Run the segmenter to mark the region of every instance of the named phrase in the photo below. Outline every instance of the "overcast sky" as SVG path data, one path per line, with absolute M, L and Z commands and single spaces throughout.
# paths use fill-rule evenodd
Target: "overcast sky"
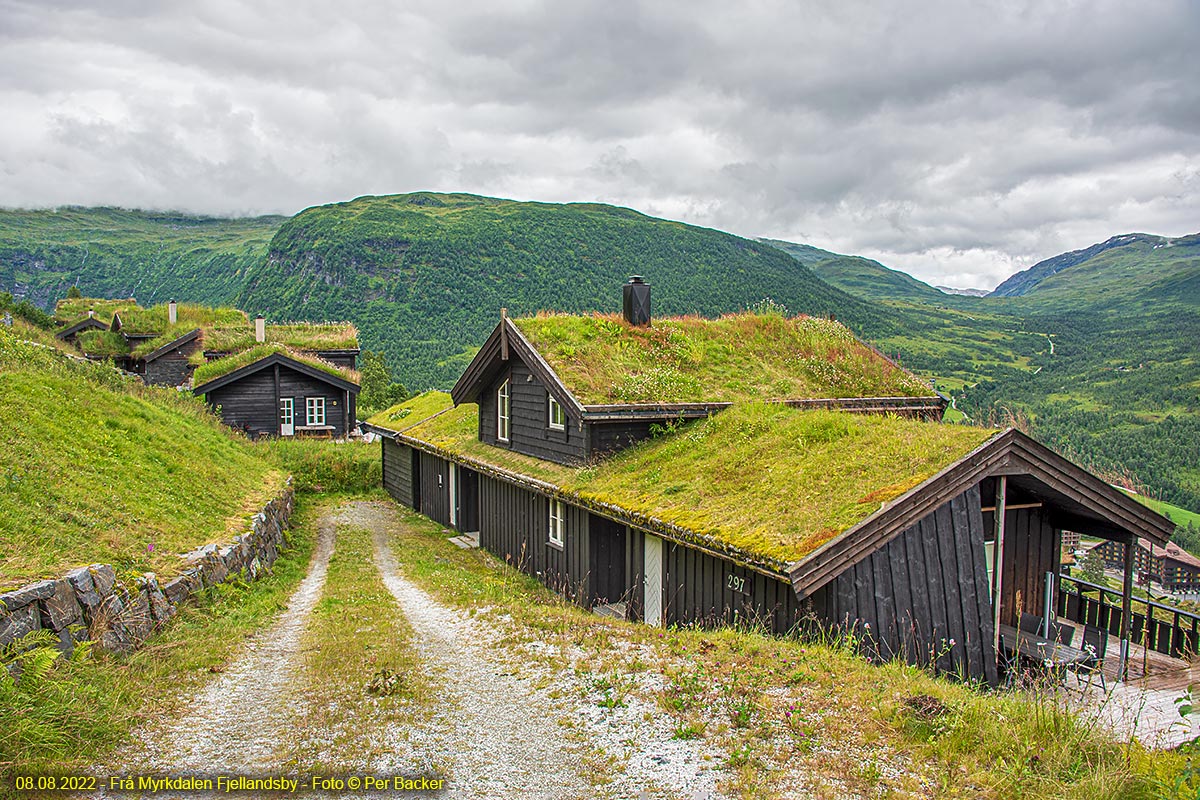
M 1037 260 L 1133 230 L 1174 236 L 1200 231 L 1200 3 L 1194 2 L 754 2 L 378 2 L 97 0 L 0 2 L 0 206 L 103 204 L 227 214 L 282 212 L 363 195 L 432 189 L 547 201 L 600 201 L 744 235 L 780 238 L 872 257 L 933 283 L 987 288 Z

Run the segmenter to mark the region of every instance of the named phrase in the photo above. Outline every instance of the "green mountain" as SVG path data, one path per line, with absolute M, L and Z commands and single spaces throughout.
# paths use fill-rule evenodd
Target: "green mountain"
M 241 219 L 229 219 L 107 208 L 67 208 L 55 210 L 0 210 L 0 289 L 47 309 L 73 285 L 78 285 L 86 296 L 136 297 L 144 306 L 175 299 L 219 305 L 231 300 L 244 284 L 244 270 L 261 263 L 270 241 L 286 218 L 273 216 Z
M 804 265 L 810 267 L 828 260 L 842 257 L 840 254 L 818 248 L 810 245 L 766 238 L 761 238 L 757 240 L 782 250 Z
M 1091 305 L 1134 294 L 1156 295 L 1160 284 L 1191 277 L 1191 287 L 1196 285 L 1195 277 L 1200 271 L 1200 233 L 1172 239 L 1140 233 L 1134 233 L 1114 237 L 1084 249 L 1068 252 L 1043 261 L 1008 278 L 991 293 L 992 297 L 1034 296 L 1041 300 L 1057 299 L 1067 302 L 1083 301 Z M 1199 295 L 1193 295 L 1192 300 L 1200 299 Z
M 861 297 L 873 299 L 910 299 L 934 303 L 954 303 L 957 295 L 949 295 L 902 272 L 888 268 L 876 261 L 856 256 L 838 256 L 809 266 L 814 273 L 831 284 Z
M 264 262 L 250 270 L 235 304 L 273 319 L 350 319 L 359 326 L 365 346 L 382 348 L 408 388 L 451 386 L 506 307 L 514 317 L 544 309 L 572 312 L 620 310 L 620 286 L 633 274 L 645 275 L 653 286 L 653 312 L 662 315 L 696 314 L 711 315 L 744 309 L 768 297 L 793 312 L 836 315 L 856 330 L 883 330 L 888 322 L 867 304 L 819 280 L 808 269 L 772 246 L 717 231 L 649 217 L 628 209 L 596 204 L 553 204 L 511 201 L 470 195 L 422 193 L 361 199 L 308 209 L 287 221 L 274 236 Z
M 1115 479 L 1120 464 L 1149 492 L 1186 508 L 1200 509 L 1200 369 L 1195 342 L 1200 341 L 1200 235 L 1173 239 L 1133 234 L 1043 262 L 1007 288 L 1019 295 L 978 298 L 947 295 L 873 261 L 789 243 L 754 241 L 604 205 L 527 203 L 458 194 L 414 193 L 311 208 L 292 218 L 220 219 L 104 208 L 0 212 L 0 289 L 47 307 L 76 283 L 89 295 L 229 304 L 277 321 L 342 319 L 357 323 L 364 348 L 383 350 L 405 384 L 415 389 L 452 383 L 505 306 L 514 316 L 545 308 L 574 311 L 619 309 L 619 286 L 630 274 L 646 274 L 654 286 L 654 313 L 715 315 L 771 299 L 794 312 L 832 314 L 952 395 L 957 410 L 981 421 L 1023 417 L 1038 436 Z
M 1169 239 L 1133 233 L 1041 262 L 1002 285 L 998 291 L 1021 294 L 929 299 L 878 279 L 857 287 L 842 279 L 843 288 L 884 305 L 893 313 L 892 330 L 881 334 L 875 343 L 952 393 L 956 409 L 975 419 L 993 421 L 1015 418 L 1043 440 L 1114 480 L 1134 484 L 1173 503 L 1200 510 L 1200 288 L 1200 235 Z

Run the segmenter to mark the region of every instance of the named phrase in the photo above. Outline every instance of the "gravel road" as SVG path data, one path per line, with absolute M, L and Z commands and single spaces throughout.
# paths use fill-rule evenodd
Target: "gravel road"
M 287 696 L 288 684 L 299 655 L 300 641 L 305 622 L 324 588 L 328 563 L 335 546 L 336 527 L 330 520 L 322 520 L 310 569 L 279 618 L 250 642 L 244 655 L 193 697 L 188 710 L 178 718 L 146 726 L 137 733 L 137 744 L 119 757 L 120 773 L 191 774 L 235 773 L 252 775 L 281 771 L 274 759 L 277 743 L 288 736 L 292 718 Z
M 339 526 L 370 530 L 375 562 L 384 583 L 412 628 L 423 670 L 439 689 L 422 725 L 398 730 L 382 726 L 372 733 L 388 755 L 356 766 L 381 774 L 410 773 L 417 767 L 433 765 L 447 777 L 447 788 L 438 797 L 457 798 L 676 798 L 716 800 L 718 771 L 701 743 L 675 740 L 669 725 L 651 704 L 635 701 L 622 708 L 601 708 L 593 697 L 585 664 L 566 670 L 542 662 L 528 649 L 505 648 L 499 628 L 516 622 L 480 618 L 441 604 L 405 576 L 389 545 L 389 536 L 406 534 L 401 512 L 389 502 L 352 502 L 321 518 L 312 566 L 279 619 L 252 640 L 241 657 L 195 696 L 183 716 L 143 727 L 135 745 L 115 759 L 107 773 L 193 775 L 237 774 L 255 776 L 291 774 L 295 768 L 280 762 L 280 742 L 296 741 L 297 710 L 304 702 L 289 684 L 301 668 L 300 646 L 306 620 L 321 595 Z M 337 797 L 369 796 L 337 793 Z

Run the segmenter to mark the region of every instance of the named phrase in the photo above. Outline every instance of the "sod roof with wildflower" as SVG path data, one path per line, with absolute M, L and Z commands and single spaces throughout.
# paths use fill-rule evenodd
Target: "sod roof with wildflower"
M 615 314 L 574 315 L 545 313 L 512 322 L 582 404 L 733 402 L 756 400 L 878 397 L 934 397 L 929 385 L 869 347 L 837 321 L 805 316 L 787 317 L 778 313 L 744 312 L 710 320 L 698 317 L 657 318 L 647 327 L 632 326 Z
M 613 506 L 687 531 L 779 565 L 795 562 L 958 460 L 995 435 L 999 430 L 924 422 L 892 416 L 797 409 L 771 403 L 743 403 L 634 446 L 596 464 L 583 467 L 564 466 L 483 443 L 478 438 L 478 407 L 471 403 L 453 407 L 447 395 L 421 395 L 371 418 L 371 423 L 457 459 L 489 466 L 545 483 L 582 504 Z M 427 416 L 418 424 L 410 422 L 419 412 Z

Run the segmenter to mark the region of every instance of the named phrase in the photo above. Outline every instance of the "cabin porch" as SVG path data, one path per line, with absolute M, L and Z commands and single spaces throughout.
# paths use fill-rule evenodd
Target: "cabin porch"
M 1196 652 L 1200 620 L 1162 605 L 1134 600 L 1133 550 L 1140 532 L 1077 502 L 1065 488 L 1028 474 L 1004 474 L 983 480 L 981 490 L 988 578 L 991 588 L 996 653 L 1002 657 L 1018 652 L 1037 661 L 1039 653 L 1071 670 L 1095 655 L 1111 670 L 1113 678 L 1128 676 L 1133 644 L 1147 644 L 1151 651 L 1177 659 Z M 1122 590 L 1087 583 L 1061 575 L 1063 528 L 1122 544 L 1126 550 Z M 1029 639 L 1036 639 L 1037 648 L 1030 647 Z

